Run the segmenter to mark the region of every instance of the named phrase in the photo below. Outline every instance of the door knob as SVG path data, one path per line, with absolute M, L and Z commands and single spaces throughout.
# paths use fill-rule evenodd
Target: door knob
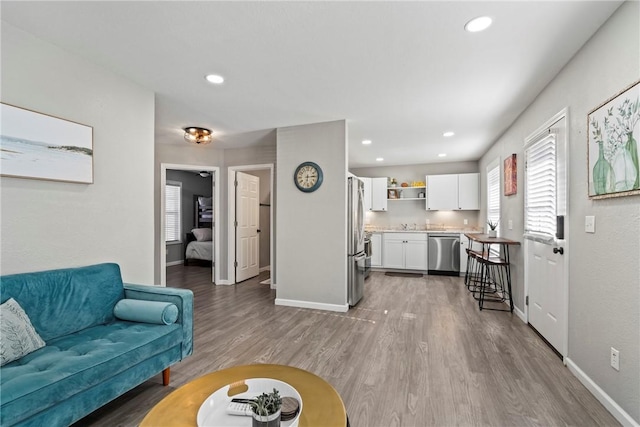
M 553 253 L 556 254 L 558 253 L 562 255 L 564 252 L 563 248 L 561 247 L 557 248 L 555 248 L 553 249 Z

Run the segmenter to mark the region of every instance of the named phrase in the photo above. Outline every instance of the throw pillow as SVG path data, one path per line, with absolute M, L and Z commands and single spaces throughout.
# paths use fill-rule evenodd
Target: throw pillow
M 27 315 L 17 301 L 11 298 L 0 306 L 0 366 L 4 365 L 10 362 L 18 359 L 36 350 L 45 346 L 46 344 L 38 334 L 32 325 Z
M 169 325 L 175 323 L 178 317 L 178 309 L 176 305 L 171 303 L 158 301 L 127 299 L 126 298 L 119 301 L 114 308 L 114 315 L 119 319 L 128 321 Z
M 197 241 L 211 241 L 212 239 L 212 230 L 209 228 L 194 228 L 192 231 Z

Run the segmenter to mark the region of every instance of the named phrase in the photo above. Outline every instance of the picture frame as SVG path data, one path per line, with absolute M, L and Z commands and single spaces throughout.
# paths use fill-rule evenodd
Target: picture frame
M 0 175 L 10 177 L 87 184 L 93 184 L 93 127 L 61 118 L 0 102 L 1 127 L 0 132 Z
M 587 116 L 587 156 L 588 178 L 588 198 L 593 199 L 598 199 L 627 196 L 640 194 L 640 172 L 638 142 L 640 138 L 640 79 L 610 98 L 589 112 Z
M 388 189 L 388 199 L 399 199 L 400 197 L 400 190 L 394 189 Z
M 506 196 L 515 195 L 517 192 L 517 154 L 512 154 L 504 160 L 504 195 Z

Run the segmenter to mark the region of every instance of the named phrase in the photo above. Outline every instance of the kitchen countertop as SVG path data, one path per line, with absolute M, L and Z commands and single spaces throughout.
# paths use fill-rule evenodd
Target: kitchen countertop
M 437 228 L 433 229 L 408 230 L 398 229 L 365 229 L 365 232 L 376 233 L 422 233 L 433 234 L 468 233 L 481 233 L 481 231 L 474 228 L 454 228 L 448 229 Z

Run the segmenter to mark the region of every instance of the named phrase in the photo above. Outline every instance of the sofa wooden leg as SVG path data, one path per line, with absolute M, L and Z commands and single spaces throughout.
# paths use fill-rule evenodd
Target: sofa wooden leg
M 170 381 L 170 368 L 167 368 L 162 371 L 163 385 L 165 386 L 169 385 Z

